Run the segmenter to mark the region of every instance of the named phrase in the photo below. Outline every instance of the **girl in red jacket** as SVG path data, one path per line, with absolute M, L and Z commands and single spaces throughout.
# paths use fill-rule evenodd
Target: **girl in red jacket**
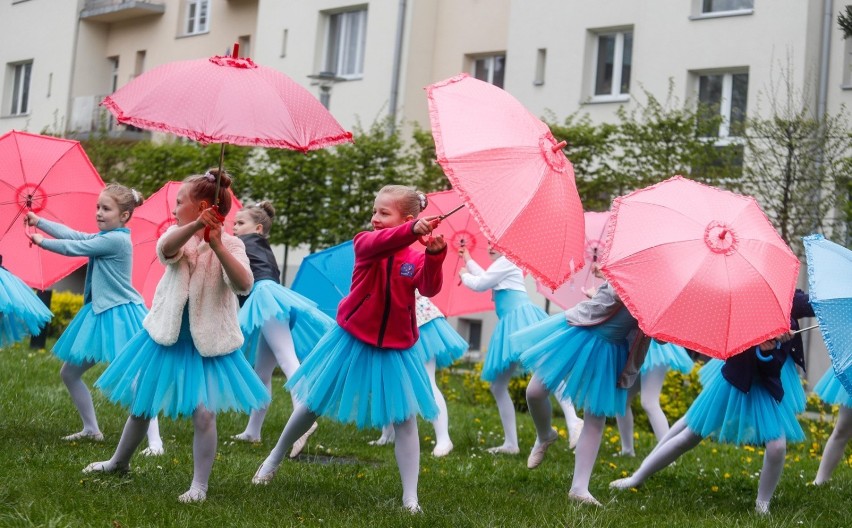
M 438 293 L 442 285 L 441 266 L 446 254 L 446 244 L 442 236 L 429 239 L 425 254 L 410 247 L 420 236 L 429 234 L 441 222 L 438 217 L 416 218 L 427 205 L 426 195 L 404 186 L 390 185 L 382 188 L 376 197 L 371 222 L 374 230 L 357 233 L 354 239 L 355 262 L 350 293 L 338 304 L 337 325 L 323 337 L 286 384 L 298 402 L 276 445 L 251 480 L 256 484 L 266 484 L 271 481 L 288 450 L 312 425 L 320 414 L 342 422 L 377 428 L 393 423 L 396 436 L 395 453 L 403 484 L 403 506 L 411 512 L 419 512 L 417 489 L 420 450 L 416 419 L 417 413 L 427 420 L 436 419 L 438 410 L 422 358 L 410 349 L 418 339 L 415 305 L 415 289 L 430 297 Z

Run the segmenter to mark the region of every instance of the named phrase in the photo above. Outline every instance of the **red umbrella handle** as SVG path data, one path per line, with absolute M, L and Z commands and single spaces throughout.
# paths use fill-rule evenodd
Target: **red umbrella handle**
M 219 213 L 219 208 L 217 204 L 212 207 L 217 216 L 217 220 L 221 223 L 224 223 L 225 217 Z M 206 226 L 204 232 L 204 241 L 209 243 L 210 226 Z

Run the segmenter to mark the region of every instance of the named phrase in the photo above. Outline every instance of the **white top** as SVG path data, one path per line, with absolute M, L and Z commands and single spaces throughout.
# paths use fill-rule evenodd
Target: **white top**
M 419 291 L 415 290 L 415 297 L 416 319 L 417 326 L 420 327 L 429 322 L 435 319 L 444 317 L 444 315 L 437 306 L 432 303 L 430 299 L 420 294 Z
M 485 270 L 472 259 L 465 263 L 469 273 L 464 273 L 461 277 L 463 284 L 474 291 L 482 292 L 490 289 L 499 290 L 515 290 L 527 292 L 522 270 L 504 256 L 500 256 Z

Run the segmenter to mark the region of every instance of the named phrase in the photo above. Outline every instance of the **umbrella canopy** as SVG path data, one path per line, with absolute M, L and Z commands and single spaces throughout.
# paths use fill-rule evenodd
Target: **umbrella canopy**
M 614 200 L 601 263 L 602 270 L 646 334 L 717 358 L 724 359 L 789 330 L 792 301 L 800 262 L 782 239 L 753 198 L 725 191 L 677 176 L 665 181 Z
M 586 264 L 581 270 L 574 275 L 564 284 L 555 290 L 550 289 L 539 281 L 537 281 L 537 291 L 562 308 L 567 309 L 588 298 L 582 290 L 587 289 L 595 289 L 602 284 L 604 280 L 594 276 L 592 264 L 599 261 L 603 250 L 605 229 L 610 216 L 610 212 L 585 212 L 584 216 L 585 222 L 585 252 L 584 256 Z
M 476 292 L 460 284 L 458 273 L 464 265 L 464 261 L 458 253 L 459 249 L 466 247 L 474 259 L 479 262 L 489 262 L 488 242 L 466 208 L 463 208 L 444 219 L 434 234 L 443 234 L 448 246 L 448 252 L 443 264 L 443 286 L 439 294 L 430 299 L 446 316 L 453 316 L 493 310 L 494 306 L 489 292 Z M 443 215 L 458 207 L 460 202 L 458 195 L 452 190 L 427 194 L 428 205 L 420 216 Z M 422 246 L 417 243 L 416 244 L 422 251 Z
M 583 211 L 575 184 L 572 166 L 562 151 L 563 143 L 557 143 L 547 126 L 528 111 L 508 93 L 493 85 L 462 74 L 427 87 L 432 132 L 436 145 L 437 158 L 454 189 L 462 198 L 485 235 L 495 248 L 550 288 L 556 289 L 583 265 L 584 237 Z
M 174 225 L 176 221 L 173 214 L 176 203 L 176 196 L 183 182 L 170 181 L 153 194 L 140 206 L 136 208 L 128 225 L 131 231 L 131 239 L 133 243 L 133 261 L 132 284 L 143 297 L 149 308 L 152 303 L 156 287 L 164 273 L 165 269 L 156 256 L 156 242 L 169 226 Z M 239 200 L 232 196 L 231 208 L 223 223 L 225 231 L 232 234 L 235 216 L 242 206 Z
M 352 134 L 343 128 L 310 92 L 279 71 L 255 64 L 250 58 L 215 57 L 167 63 L 142 74 L 103 100 L 102 104 L 111 111 L 119 122 L 150 130 L 167 132 L 203 143 L 227 143 L 245 146 L 271 147 L 307 151 L 351 141 Z
M 804 239 L 807 261 L 810 301 L 818 320 L 836 376 L 847 392 L 852 393 L 852 326 L 852 253 L 849 249 L 827 240 L 821 235 L 809 235 Z
M 302 262 L 291 286 L 292 290 L 297 292 L 317 303 L 319 309 L 331 317 L 336 318 L 338 304 L 350 291 L 355 256 L 353 243 L 351 240 L 322 251 L 306 256 Z
M 4 256 L 4 266 L 31 287 L 44 290 L 87 262 L 86 257 L 67 257 L 43 250 L 36 246 L 30 246 L 22 218 L 30 210 L 48 220 L 59 222 L 75 230 L 86 232 L 98 232 L 95 216 L 98 196 L 105 185 L 78 141 L 13 131 L 0 136 L 0 226 L 0 255 Z

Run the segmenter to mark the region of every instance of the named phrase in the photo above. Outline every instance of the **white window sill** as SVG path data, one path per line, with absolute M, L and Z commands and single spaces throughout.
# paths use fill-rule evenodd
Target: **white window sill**
M 725 137 L 705 137 L 699 138 L 704 142 L 713 144 L 713 146 L 720 147 L 730 146 L 735 145 L 745 145 L 745 141 L 744 138 L 737 136 L 727 136 Z
M 629 94 L 620 94 L 618 95 L 599 95 L 593 96 L 584 102 L 584 104 L 597 104 L 620 103 L 627 102 L 631 99 Z
M 700 20 L 731 17 L 753 15 L 755 9 L 741 9 L 739 10 L 724 11 L 703 13 L 689 16 L 688 20 Z
M 32 114 L 29 112 L 25 112 L 27 113 L 13 114 L 8 114 L 0 115 L 0 119 L 5 119 L 24 118 L 28 117 Z
M 843 84 L 840 86 L 841 90 L 847 91 L 852 90 L 852 84 Z
M 209 34 L 211 32 L 208 30 L 206 31 L 191 33 L 185 33 L 177 35 L 176 38 L 180 39 L 181 38 L 185 38 L 192 37 Z

